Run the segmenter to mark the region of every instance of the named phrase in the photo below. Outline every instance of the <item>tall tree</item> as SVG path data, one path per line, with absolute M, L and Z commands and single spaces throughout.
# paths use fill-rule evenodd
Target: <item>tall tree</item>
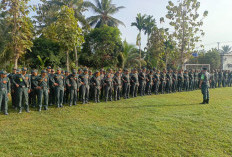
M 16 69 L 18 66 L 18 61 L 21 55 L 25 54 L 26 51 L 31 49 L 33 45 L 32 39 L 33 35 L 32 31 L 33 27 L 32 23 L 29 17 L 28 18 L 29 10 L 29 6 L 27 5 L 29 0 L 4 0 L 2 1 L 1 2 L 1 7 L 0 9 L 7 15 L 6 19 L 9 27 L 11 28 L 10 31 L 11 40 L 9 45 L 8 46 L 12 47 L 12 50 L 14 54 L 14 65 Z
M 113 67 L 117 66 L 118 61 L 118 57 L 122 51 L 122 47 L 121 36 L 120 38 L 121 33 L 118 28 L 112 27 L 110 27 L 106 25 L 102 26 L 103 27 L 93 29 L 90 33 L 85 36 L 85 42 L 82 47 L 83 47 L 81 55 L 79 60 L 80 64 L 90 67 L 98 68 L 109 67 Z
M 61 11 L 57 12 L 57 20 L 54 22 L 49 26 L 45 28 L 43 32 L 46 37 L 55 41 L 59 43 L 61 49 L 65 52 L 66 52 L 66 64 L 68 72 L 70 70 L 69 67 L 70 64 L 69 59 L 69 55 L 70 51 L 73 51 L 73 48 L 77 46 L 80 46 L 84 41 L 84 37 L 83 37 L 81 28 L 77 25 L 78 21 L 75 17 L 74 15 L 74 11 L 73 9 L 66 6 L 62 6 Z
M 166 18 L 170 20 L 170 25 L 174 28 L 174 32 L 173 35 L 176 41 L 177 41 L 178 51 L 180 54 L 180 64 L 182 67 L 186 59 L 191 56 L 192 51 L 194 50 L 195 46 L 200 40 L 201 36 L 205 34 L 203 30 L 201 28 L 203 25 L 203 19 L 208 15 L 208 11 L 204 12 L 202 18 L 198 12 L 200 7 L 200 2 L 197 0 L 182 0 L 176 5 L 171 1 L 169 1 L 169 3 L 167 7 L 166 7 L 168 11 Z
M 136 44 L 138 47 L 139 45 L 139 57 L 141 61 L 141 33 L 142 31 L 145 27 L 145 23 L 146 15 L 141 15 L 141 13 L 139 13 L 138 15 L 137 13 L 136 22 L 134 22 L 130 25 L 133 26 L 134 26 L 139 30 L 139 34 L 137 35 Z
M 56 12 L 60 10 L 62 6 L 68 6 L 68 7 L 73 9 L 75 17 L 77 18 L 82 26 L 83 30 L 88 31 L 90 27 L 89 23 L 88 22 L 83 14 L 83 12 L 87 10 L 90 4 L 91 3 L 86 1 L 80 0 L 42 0 L 42 4 L 39 4 L 38 7 L 37 16 L 35 16 L 37 20 L 39 28 L 41 28 L 45 27 L 53 22 L 54 22 L 58 19 L 57 18 L 55 15 Z M 78 60 L 77 47 L 74 47 L 75 61 L 76 66 L 78 66 Z
M 113 5 L 112 0 L 95 0 L 95 4 L 90 2 L 89 3 L 90 8 L 98 15 L 92 16 L 86 19 L 90 22 L 90 25 L 96 28 L 98 28 L 104 25 L 112 26 L 113 27 L 118 27 L 116 26 L 121 25 L 125 26 L 125 24 L 121 21 L 117 19 L 112 16 L 113 15 L 117 13 L 122 9 L 126 7 L 122 6 L 117 7 L 114 3 Z
M 148 15 L 145 19 L 145 25 L 143 29 L 144 29 L 145 36 L 147 33 L 147 42 L 149 42 L 149 38 L 151 33 L 152 33 L 152 31 L 156 26 L 156 22 L 155 18 L 152 17 L 154 16 Z
M 231 53 L 232 49 L 232 47 L 229 46 L 229 45 L 226 45 L 222 46 L 221 54 L 222 53 L 223 54 L 227 54 Z

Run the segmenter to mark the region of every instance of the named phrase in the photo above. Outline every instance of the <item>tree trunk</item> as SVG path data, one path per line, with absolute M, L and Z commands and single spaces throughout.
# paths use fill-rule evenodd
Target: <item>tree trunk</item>
M 66 64 L 67 70 L 69 73 L 70 68 L 69 70 L 69 51 L 66 51 Z
M 18 69 L 16 68 L 18 68 L 18 64 L 19 54 L 17 54 L 15 55 L 14 64 L 14 68 Z
M 139 52 L 140 64 L 140 69 L 141 67 L 141 30 L 140 32 L 140 37 L 139 48 Z
M 74 49 L 75 55 L 75 64 L 77 68 L 78 66 L 78 62 L 77 49 L 75 45 Z

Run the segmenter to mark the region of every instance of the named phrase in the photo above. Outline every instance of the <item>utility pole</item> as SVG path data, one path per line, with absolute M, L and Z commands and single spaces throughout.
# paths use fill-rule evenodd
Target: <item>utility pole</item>
M 218 46 L 218 53 L 220 49 L 220 42 L 217 42 Z

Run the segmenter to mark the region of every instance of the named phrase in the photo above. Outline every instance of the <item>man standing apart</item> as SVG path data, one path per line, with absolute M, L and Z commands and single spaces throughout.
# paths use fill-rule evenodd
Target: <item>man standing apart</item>
M 209 93 L 210 79 L 210 75 L 207 71 L 207 68 L 203 68 L 202 75 L 201 74 L 201 79 L 199 87 L 201 89 L 203 96 L 203 102 L 200 104 L 207 104 L 205 103 L 209 104 Z
M 0 107 L 2 107 L 2 111 L 3 109 L 5 115 L 8 115 L 8 97 L 10 94 L 10 79 L 5 75 L 7 74 L 6 71 L 1 71 L 0 74 Z

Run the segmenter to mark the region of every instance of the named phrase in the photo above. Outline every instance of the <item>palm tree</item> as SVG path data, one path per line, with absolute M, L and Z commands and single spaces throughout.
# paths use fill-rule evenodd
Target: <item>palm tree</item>
M 223 54 L 227 54 L 231 53 L 232 47 L 228 46 L 230 45 L 224 45 L 226 46 L 222 46 L 221 54 L 222 53 Z
M 111 16 L 113 15 L 120 11 L 121 9 L 125 8 L 124 6 L 120 6 L 118 7 L 114 4 L 112 4 L 112 0 L 95 0 L 95 4 L 88 2 L 89 7 L 98 15 L 92 16 L 86 19 L 90 22 L 90 25 L 96 28 L 98 28 L 102 26 L 102 25 L 106 25 L 114 27 L 118 27 L 116 26 L 121 25 L 125 26 L 125 24 L 121 21 Z
M 144 29 L 145 36 L 147 34 L 148 39 L 147 40 L 148 44 L 149 43 L 149 39 L 150 35 L 151 34 L 153 29 L 158 26 L 156 26 L 156 22 L 155 17 L 153 20 L 153 16 L 150 15 L 146 17 L 145 21 L 145 25 L 143 29 Z
M 135 45 L 131 44 L 130 44 L 125 40 L 123 43 L 123 52 L 124 62 L 126 63 L 130 54 L 136 50 L 136 49 Z
M 146 15 L 141 15 L 141 13 L 139 13 L 138 15 L 137 13 L 136 22 L 134 22 L 130 25 L 133 26 L 137 27 L 137 28 L 139 31 L 139 33 L 137 37 L 136 45 L 139 46 L 139 57 L 141 61 L 141 33 L 142 31 L 145 27 L 145 23 Z

